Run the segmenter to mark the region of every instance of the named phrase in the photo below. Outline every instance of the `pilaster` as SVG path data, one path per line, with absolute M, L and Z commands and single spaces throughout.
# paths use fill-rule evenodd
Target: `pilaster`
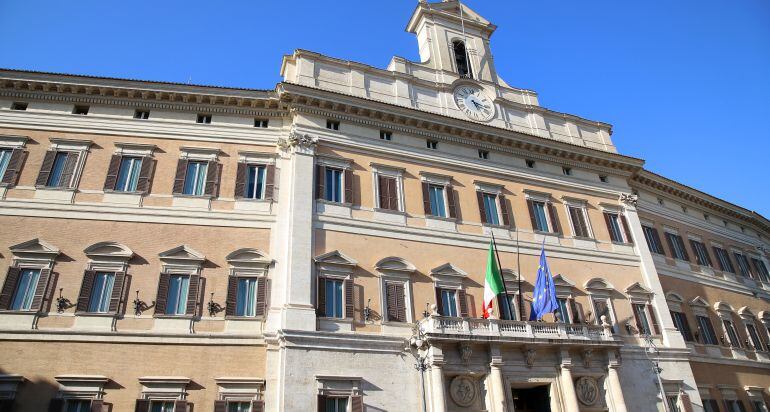
M 564 404 L 564 411 L 569 412 L 579 412 L 579 406 L 577 396 L 575 391 L 574 382 L 571 372 L 572 362 L 569 352 L 566 350 L 561 350 L 561 379 L 562 393 Z

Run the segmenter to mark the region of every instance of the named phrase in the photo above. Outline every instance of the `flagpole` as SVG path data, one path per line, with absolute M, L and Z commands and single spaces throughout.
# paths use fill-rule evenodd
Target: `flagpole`
M 491 230 L 492 237 L 492 241 L 494 246 L 496 258 L 497 258 L 498 268 L 502 282 L 506 301 L 506 305 L 508 309 L 508 315 L 510 320 L 514 320 L 513 317 L 513 312 L 509 301 L 508 300 L 508 293 L 506 283 L 503 274 L 498 250 L 494 236 L 494 232 Z M 498 305 L 499 307 L 499 302 Z
M 517 267 L 518 294 L 519 308 L 519 312 L 523 321 L 524 320 L 523 315 L 523 297 L 521 287 L 522 281 L 521 277 L 520 262 L 519 236 L 518 226 L 516 227 L 516 245 Z

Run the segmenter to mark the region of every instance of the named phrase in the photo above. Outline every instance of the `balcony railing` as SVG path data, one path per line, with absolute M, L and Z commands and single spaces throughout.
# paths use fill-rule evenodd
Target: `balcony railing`
M 450 317 L 432 315 L 422 322 L 423 333 L 431 334 L 466 335 L 484 337 L 497 337 L 551 339 L 593 341 L 614 341 L 611 325 L 591 325 L 556 323 L 536 322 L 489 319 Z

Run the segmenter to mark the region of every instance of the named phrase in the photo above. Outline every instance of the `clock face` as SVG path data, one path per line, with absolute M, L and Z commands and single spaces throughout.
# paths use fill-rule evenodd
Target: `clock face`
M 491 99 L 480 89 L 473 86 L 463 85 L 458 87 L 454 91 L 454 98 L 457 106 L 471 119 L 479 121 L 489 121 L 495 116 L 495 106 Z

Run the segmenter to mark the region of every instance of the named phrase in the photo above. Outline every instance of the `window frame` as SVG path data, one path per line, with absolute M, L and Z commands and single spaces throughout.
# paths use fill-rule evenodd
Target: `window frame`
M 51 175 L 54 165 L 54 163 L 51 164 L 51 169 L 47 170 L 48 175 L 45 183 L 41 184 L 35 183 L 36 189 L 41 190 L 47 190 L 74 191 L 78 188 L 80 179 L 82 175 L 87 156 L 93 143 L 91 140 L 83 140 L 52 138 L 50 140 L 51 144 L 48 150 L 57 154 L 66 152 L 69 156 L 70 154 L 78 156 L 69 181 L 66 185 L 49 186 Z
M 734 266 L 729 256 L 729 251 L 720 244 L 712 243 L 712 250 L 714 250 L 717 260 L 719 264 L 719 270 L 726 273 L 737 274 Z
M 688 237 L 695 256 L 696 262 L 699 266 L 704 267 L 712 268 L 713 264 L 708 253 L 708 249 L 702 239 L 690 236 Z
M 150 114 L 150 110 L 142 109 L 135 109 L 134 115 L 133 118 L 136 119 L 141 120 L 145 120 L 149 119 Z
M 246 170 L 246 174 L 244 182 L 244 191 L 239 198 L 245 200 L 265 200 L 267 183 L 268 164 L 255 162 L 244 162 Z M 251 173 L 252 168 L 256 168 L 254 181 L 252 185 L 250 185 Z M 249 198 L 248 194 L 252 186 L 254 187 L 254 196 Z M 260 173 L 261 175 L 261 185 L 260 182 Z M 258 192 L 260 196 L 256 196 Z
M 374 197 L 373 202 L 375 206 L 375 211 L 380 211 L 394 213 L 405 213 L 405 206 L 403 178 L 406 169 L 384 165 L 372 164 L 373 190 Z M 386 178 L 395 179 L 397 203 L 397 208 L 395 209 L 385 208 L 381 205 L 380 186 L 380 177 Z M 344 188 L 344 180 L 342 183 Z
M 677 232 L 672 230 L 664 230 L 665 236 L 670 238 L 668 239 L 671 252 L 671 256 L 673 259 L 685 262 L 690 262 L 689 257 L 683 237 Z M 681 250 L 677 249 L 678 246 Z
M 208 113 L 197 113 L 196 118 L 196 124 L 211 124 L 213 119 L 213 115 Z
M 572 231 L 573 237 L 578 239 L 593 240 L 595 239 L 594 233 L 592 228 L 587 210 L 588 203 L 585 200 L 568 198 L 562 198 L 565 209 L 570 225 Z M 575 209 L 582 217 L 586 232 L 586 236 L 581 236 L 577 234 L 576 225 L 571 209 Z
M 335 131 L 339 131 L 340 129 L 340 125 L 341 125 L 340 121 L 328 119 L 326 121 L 326 129 Z

